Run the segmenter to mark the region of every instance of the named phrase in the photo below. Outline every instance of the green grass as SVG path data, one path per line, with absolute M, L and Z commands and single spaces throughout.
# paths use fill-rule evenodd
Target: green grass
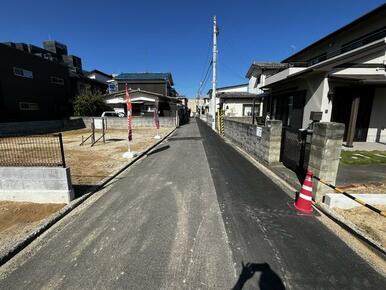
M 345 164 L 357 165 L 364 164 L 386 164 L 386 151 L 381 151 L 376 150 L 372 151 L 342 151 L 341 156 L 341 162 Z M 362 156 L 357 156 L 354 154 L 360 154 L 368 157 L 370 158 L 366 158 Z M 374 155 L 377 154 L 384 155 L 385 157 Z

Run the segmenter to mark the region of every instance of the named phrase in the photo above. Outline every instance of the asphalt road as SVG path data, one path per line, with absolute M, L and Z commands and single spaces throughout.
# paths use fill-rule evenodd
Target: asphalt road
M 234 149 L 225 143 L 203 123 L 192 123 L 181 127 L 167 141 L 160 145 L 147 157 L 127 170 L 112 186 L 109 190 L 83 208 L 75 211 L 65 218 L 55 227 L 0 269 L 0 289 L 339 289 L 383 289 L 386 279 L 374 270 L 314 217 L 297 215 L 288 205 L 291 200 L 283 191 Z
M 203 138 L 203 142 L 224 220 L 234 259 L 237 266 L 237 272 L 241 273 L 241 263 L 254 263 L 254 268 L 255 275 L 246 282 L 243 289 L 284 289 L 282 283 L 288 289 L 384 289 L 386 279 L 373 269 L 315 217 L 298 215 L 290 206 L 292 199 L 278 186 L 262 173 L 251 163 L 233 148 L 227 144 L 202 121 L 198 121 L 199 128 Z

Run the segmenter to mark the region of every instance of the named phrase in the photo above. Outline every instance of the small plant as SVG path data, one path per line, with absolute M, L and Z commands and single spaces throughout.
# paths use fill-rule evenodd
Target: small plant
M 94 91 L 90 89 L 85 89 L 77 96 L 76 96 L 73 103 L 74 113 L 75 116 L 101 116 L 102 112 L 110 109 L 106 104 L 103 99 L 101 93 L 98 91 Z

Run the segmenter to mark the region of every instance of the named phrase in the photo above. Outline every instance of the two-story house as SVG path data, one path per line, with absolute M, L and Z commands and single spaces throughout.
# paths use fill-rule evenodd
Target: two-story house
M 304 128 L 309 125 L 311 112 L 317 112 L 313 116 L 319 115 L 321 121 L 330 121 L 343 123 L 346 125 L 345 138 L 347 146 L 352 146 L 353 141 L 386 142 L 386 4 L 383 5 L 330 34 L 283 60 L 280 71 L 265 78 L 261 89 L 267 93 L 264 97 L 264 106 L 272 119 L 279 119 L 283 121 L 283 125 L 294 128 Z
M 131 97 L 133 108 L 133 115 L 140 116 L 152 115 L 154 111 L 154 104 L 156 99 L 159 99 L 160 112 L 161 116 L 167 116 L 177 109 L 177 103 L 182 103 L 178 98 L 178 94 L 172 85 L 174 85 L 171 73 L 122 73 L 114 77 L 114 81 L 110 83 L 109 87 L 117 89 L 104 96 L 105 97 L 106 103 L 116 111 L 126 113 L 125 92 L 126 83 Z

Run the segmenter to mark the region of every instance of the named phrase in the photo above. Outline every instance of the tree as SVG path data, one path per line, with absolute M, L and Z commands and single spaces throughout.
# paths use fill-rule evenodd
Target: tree
M 83 89 L 79 95 L 75 97 L 73 104 L 74 104 L 74 116 L 101 116 L 102 112 L 110 109 L 106 104 L 103 99 L 101 93 L 98 91 L 93 91 L 89 89 Z

